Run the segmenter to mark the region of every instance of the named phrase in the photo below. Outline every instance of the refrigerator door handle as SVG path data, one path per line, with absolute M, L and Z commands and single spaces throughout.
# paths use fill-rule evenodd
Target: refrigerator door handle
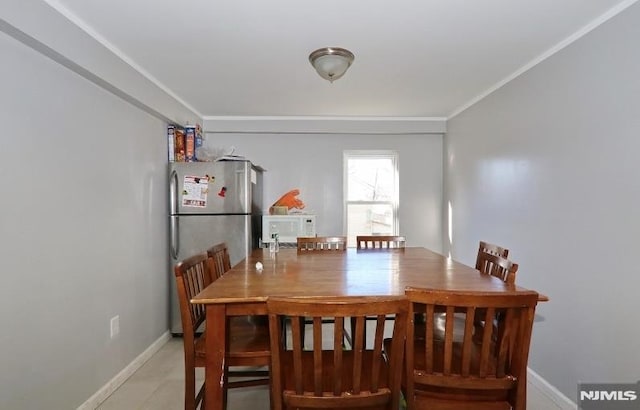
M 170 216 L 170 245 L 171 255 L 172 259 L 177 260 L 180 247 L 179 234 L 179 217 L 174 215 Z
M 247 180 L 246 168 L 242 168 L 235 171 L 235 181 L 236 192 L 242 192 L 245 194 L 238 198 L 241 208 L 247 213 L 251 213 L 251 199 L 250 195 L 251 191 L 251 182 Z
M 169 180 L 170 184 L 169 188 L 170 204 L 170 215 L 176 215 L 178 212 L 178 176 L 177 171 L 173 170 L 170 175 L 170 179 Z

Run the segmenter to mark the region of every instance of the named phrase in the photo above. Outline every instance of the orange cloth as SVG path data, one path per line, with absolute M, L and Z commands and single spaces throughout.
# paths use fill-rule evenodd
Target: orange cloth
M 271 207 L 278 206 L 285 206 L 289 209 L 295 208 L 299 209 L 303 209 L 305 206 L 304 202 L 297 198 L 300 193 L 299 189 L 292 189 L 277 200 Z

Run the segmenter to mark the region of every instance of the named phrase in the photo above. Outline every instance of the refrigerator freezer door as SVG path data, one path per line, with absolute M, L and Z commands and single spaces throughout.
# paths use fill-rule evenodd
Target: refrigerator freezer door
M 243 214 L 252 212 L 251 183 L 251 163 L 247 161 L 221 161 L 219 162 L 203 162 L 183 163 L 175 162 L 170 164 L 170 215 L 203 214 Z
M 170 284 L 171 300 L 170 326 L 172 334 L 182 334 L 180 313 L 177 295 L 175 276 L 173 269 L 176 263 L 186 258 L 205 251 L 212 246 L 223 241 L 227 243 L 232 266 L 248 256 L 251 248 L 251 215 L 190 215 L 188 216 L 171 216 L 170 226 L 176 228 L 177 232 L 170 232 L 171 243 L 170 247 L 177 252 L 170 254 L 171 286 Z

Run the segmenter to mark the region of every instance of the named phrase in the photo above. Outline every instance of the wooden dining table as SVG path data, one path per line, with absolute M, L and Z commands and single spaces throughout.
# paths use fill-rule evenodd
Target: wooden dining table
M 516 293 L 528 290 L 504 282 L 492 276 L 481 274 L 475 269 L 427 249 L 419 247 L 408 247 L 403 249 L 327 251 L 298 252 L 295 248 L 283 248 L 277 253 L 271 253 L 266 249 L 256 249 L 249 256 L 208 286 L 190 301 L 195 304 L 205 304 L 207 321 L 206 329 L 205 408 L 222 410 L 225 401 L 223 383 L 227 335 L 225 323 L 228 316 L 252 315 L 266 315 L 266 300 L 271 296 L 300 297 L 329 296 L 374 296 L 403 295 L 407 286 L 431 288 L 445 290 L 464 290 L 482 292 Z M 546 301 L 546 297 L 541 295 L 539 301 Z

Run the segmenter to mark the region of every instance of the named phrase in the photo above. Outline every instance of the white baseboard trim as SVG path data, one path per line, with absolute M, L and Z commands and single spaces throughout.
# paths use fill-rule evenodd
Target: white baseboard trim
M 577 404 L 575 403 L 557 389 L 538 374 L 529 368 L 528 369 L 528 384 L 540 392 L 544 397 L 548 399 L 549 405 L 544 408 L 558 408 L 564 410 L 577 410 Z
M 85 402 L 76 409 L 78 410 L 94 410 L 104 401 L 149 359 L 165 344 L 170 340 L 171 336 L 169 330 L 162 335 L 130 363 L 121 371 L 103 386 Z

